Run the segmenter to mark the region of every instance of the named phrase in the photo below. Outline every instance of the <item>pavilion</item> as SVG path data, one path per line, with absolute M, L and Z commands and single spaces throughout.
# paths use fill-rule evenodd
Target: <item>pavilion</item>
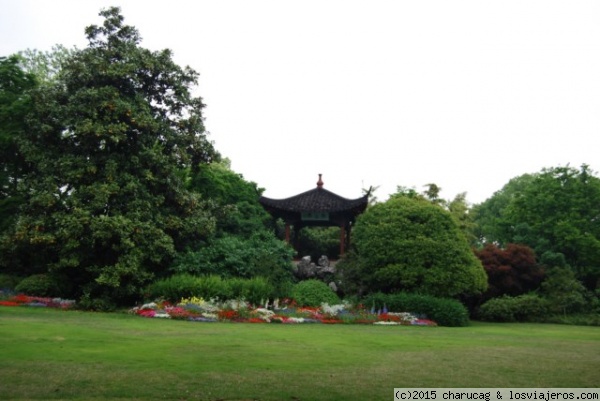
M 351 228 L 357 216 L 367 208 L 369 193 L 357 199 L 347 199 L 323 188 L 322 174 L 319 174 L 319 179 L 315 188 L 291 197 L 283 199 L 273 199 L 262 196 L 259 201 L 264 208 L 276 219 L 281 218 L 285 224 L 285 241 L 291 243 L 290 233 L 292 226 L 297 234 L 303 227 L 312 226 L 336 226 L 340 228 L 340 256 L 344 254 L 350 242 L 350 234 Z

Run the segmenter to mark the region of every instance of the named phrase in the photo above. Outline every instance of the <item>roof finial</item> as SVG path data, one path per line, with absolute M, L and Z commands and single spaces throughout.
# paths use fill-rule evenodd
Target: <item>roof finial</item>
M 317 186 L 318 188 L 322 188 L 324 183 L 323 184 L 322 178 L 322 174 L 318 174 L 319 178 L 318 183 L 317 181 Z

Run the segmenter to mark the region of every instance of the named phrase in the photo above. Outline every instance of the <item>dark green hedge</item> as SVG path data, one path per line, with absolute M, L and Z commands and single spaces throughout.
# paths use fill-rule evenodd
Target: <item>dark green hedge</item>
M 441 326 L 450 326 L 457 327 L 469 325 L 469 314 L 467 308 L 457 300 L 410 293 L 399 293 L 389 294 L 378 293 L 370 295 L 363 299 L 363 304 L 368 308 L 374 307 L 377 311 L 385 306 L 389 311 L 398 312 L 409 312 L 434 321 Z
M 258 304 L 263 300 L 271 298 L 274 290 L 272 285 L 265 279 L 261 277 L 257 277 L 248 279 L 238 278 L 234 278 L 224 279 L 219 276 L 212 275 L 204 276 L 195 276 L 187 274 L 178 274 L 155 282 L 148 287 L 145 295 L 148 300 L 163 298 L 172 302 L 177 302 L 182 298 L 197 297 L 201 297 L 208 300 L 212 298 L 221 300 L 236 299 L 244 299 L 249 302 L 254 304 Z

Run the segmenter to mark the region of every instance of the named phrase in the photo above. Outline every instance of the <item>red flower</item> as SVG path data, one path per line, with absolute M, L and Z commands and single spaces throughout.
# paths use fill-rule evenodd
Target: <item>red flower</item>
M 238 317 L 238 315 L 237 311 L 233 310 L 222 310 L 218 312 L 218 316 L 219 320 L 232 320 Z
M 343 323 L 343 321 L 338 319 L 320 319 L 321 323 L 328 324 L 336 324 Z
M 18 303 L 29 303 L 33 302 L 33 297 L 27 296 L 23 294 L 19 294 L 19 295 L 14 296 L 11 300 Z
M 380 321 L 393 322 L 399 322 L 401 321 L 400 317 L 394 315 L 390 315 L 386 313 L 385 314 L 381 314 L 378 316 L 378 320 Z

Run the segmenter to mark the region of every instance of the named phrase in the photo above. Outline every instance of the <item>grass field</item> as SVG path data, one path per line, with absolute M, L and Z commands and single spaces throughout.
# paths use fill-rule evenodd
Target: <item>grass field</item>
M 598 387 L 600 383 L 600 327 L 529 324 L 477 324 L 464 328 L 398 326 L 237 324 L 233 323 L 200 323 L 142 318 L 123 314 L 106 314 L 19 307 L 0 307 L 0 399 L 34 399 L 39 400 L 74 399 L 147 400 L 151 399 L 200 400 L 391 400 L 394 387 Z

